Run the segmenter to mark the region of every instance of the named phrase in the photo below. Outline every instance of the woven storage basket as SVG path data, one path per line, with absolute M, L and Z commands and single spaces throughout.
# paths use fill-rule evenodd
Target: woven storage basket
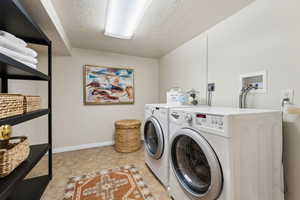
M 0 94 L 0 119 L 17 115 L 22 114 L 23 114 L 23 96 L 18 94 Z
M 127 152 L 125 153 L 137 151 L 141 146 L 141 139 L 140 132 L 141 122 L 138 120 L 121 120 L 115 122 L 115 126 L 116 130 L 115 135 L 115 147 L 116 151 L 121 152 Z
M 41 109 L 41 97 L 39 96 L 24 96 L 24 113 L 35 111 Z
M 8 175 L 24 161 L 28 158 L 30 150 L 29 147 L 29 143 L 27 137 L 23 136 L 25 137 L 13 137 L 8 140 L 11 141 L 15 141 L 12 143 L 10 143 L 7 149 L 0 149 L 0 178 L 4 177 Z

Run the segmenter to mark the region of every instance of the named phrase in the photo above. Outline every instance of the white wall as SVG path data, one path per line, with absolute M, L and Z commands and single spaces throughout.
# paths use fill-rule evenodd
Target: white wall
M 172 87 L 178 86 L 186 90 L 193 88 L 199 91 L 202 99 L 206 99 L 206 85 L 207 81 L 206 58 L 207 54 L 206 49 L 207 44 L 205 35 L 201 35 L 184 44 L 163 57 L 159 60 L 160 70 L 159 68 L 160 94 L 160 101 L 165 103 L 166 99 L 166 92 Z
M 208 31 L 209 39 L 209 62 L 208 79 L 212 82 L 216 82 L 217 91 L 214 97 L 214 104 L 234 106 L 238 105 L 239 81 L 239 75 L 245 73 L 258 71 L 267 69 L 268 73 L 268 94 L 257 95 L 253 98 L 250 97 L 250 106 L 270 108 L 280 108 L 281 90 L 289 88 L 294 88 L 296 89 L 296 99 L 300 100 L 300 92 L 297 92 L 300 89 L 299 82 L 300 65 L 298 53 L 300 49 L 299 40 L 300 29 L 297 20 L 300 16 L 297 8 L 300 4 L 300 2 L 295 0 L 284 1 L 259 0 L 254 3 L 239 13 L 216 26 Z
M 72 49 L 72 56 L 55 56 L 53 59 L 53 143 L 55 149 L 65 147 L 107 142 L 113 141 L 114 131 L 114 121 L 121 119 L 138 119 L 143 120 L 144 116 L 144 105 L 147 103 L 158 103 L 158 61 L 154 59 L 143 58 L 82 49 Z M 135 103 L 131 105 L 83 105 L 83 66 L 86 64 L 103 66 L 124 67 L 130 67 L 135 69 Z M 42 57 L 40 66 L 43 67 L 42 71 L 44 71 L 46 66 L 46 57 Z M 41 86 L 40 92 L 46 94 L 45 86 Z

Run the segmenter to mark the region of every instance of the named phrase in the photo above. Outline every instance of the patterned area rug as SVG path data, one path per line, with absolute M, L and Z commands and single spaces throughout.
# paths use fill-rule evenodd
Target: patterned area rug
M 66 189 L 65 194 L 64 200 L 154 200 L 153 196 L 150 192 L 147 186 L 144 182 L 137 169 L 132 165 L 118 168 L 106 170 L 77 177 L 70 178 Z

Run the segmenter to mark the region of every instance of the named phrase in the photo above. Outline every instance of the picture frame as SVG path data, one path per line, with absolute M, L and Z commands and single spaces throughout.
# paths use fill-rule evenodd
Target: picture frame
M 83 96 L 85 105 L 106 105 L 129 104 L 134 104 L 135 100 L 134 73 L 134 68 L 109 67 L 105 66 L 89 65 L 84 65 L 83 70 Z

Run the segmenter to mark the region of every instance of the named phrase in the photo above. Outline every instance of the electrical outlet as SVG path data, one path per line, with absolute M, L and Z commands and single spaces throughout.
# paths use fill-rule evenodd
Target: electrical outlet
M 287 90 L 283 90 L 282 93 L 282 99 L 287 99 L 287 97 L 292 105 L 294 102 L 294 89 L 285 89 Z

